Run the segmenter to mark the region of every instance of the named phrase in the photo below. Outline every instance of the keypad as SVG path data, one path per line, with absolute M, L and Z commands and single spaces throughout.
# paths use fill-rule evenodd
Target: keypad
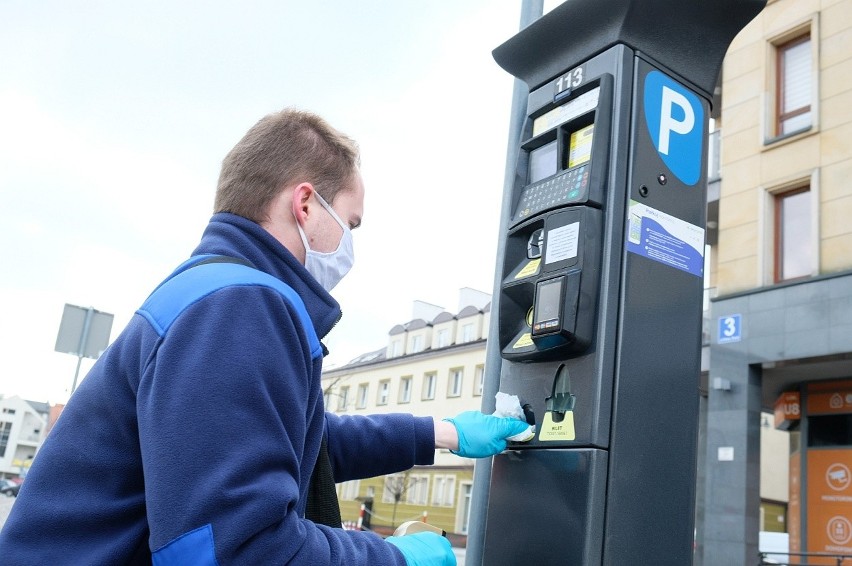
M 584 200 L 586 196 L 589 178 L 588 163 L 574 168 L 559 175 L 531 185 L 524 189 L 513 220 L 519 221 L 545 210 L 561 205 Z

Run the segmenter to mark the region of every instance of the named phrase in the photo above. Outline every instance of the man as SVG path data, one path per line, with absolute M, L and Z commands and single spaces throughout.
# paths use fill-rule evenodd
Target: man
M 250 129 L 223 161 L 213 216 L 190 260 L 153 293 L 79 386 L 37 457 L 0 537 L 0 555 L 4 564 L 259 564 L 434 565 L 456 563 L 447 540 L 431 532 L 383 539 L 373 534 L 320 525 L 305 517 L 311 476 L 326 461 L 336 482 L 381 475 L 433 462 L 435 448 L 448 448 L 467 458 L 490 456 L 506 448 L 506 438 L 526 430 L 526 423 L 470 411 L 443 422 L 401 414 L 361 417 L 325 414 L 320 382 L 323 348 L 320 343 L 342 314 L 329 292 L 353 265 L 351 230 L 361 225 L 364 193 L 356 144 L 311 113 L 289 110 L 267 116 Z

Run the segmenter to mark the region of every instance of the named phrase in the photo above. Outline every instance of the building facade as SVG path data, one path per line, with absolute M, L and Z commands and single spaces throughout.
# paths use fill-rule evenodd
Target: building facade
M 402 412 L 439 419 L 480 408 L 484 373 L 485 348 L 490 318 L 490 295 L 464 288 L 459 302 L 466 305 L 455 315 L 423 302 L 415 302 L 413 319 L 390 330 L 386 347 L 363 355 L 340 367 L 325 370 L 323 376 L 326 410 L 343 414 L 369 414 Z M 345 523 L 356 523 L 361 515 L 361 504 L 365 504 L 368 523 L 371 529 L 386 534 L 405 520 L 426 520 L 451 534 L 463 537 L 467 533 L 473 473 L 473 460 L 459 457 L 446 450 L 436 452 L 435 465 L 415 468 L 404 473 L 342 483 L 337 486 L 342 516 Z
M 50 410 L 49 404 L 27 401 L 14 395 L 13 397 L 0 399 L 0 473 L 4 478 L 25 476 L 37 451 L 47 433 L 48 421 Z
M 710 302 L 707 395 L 697 522 L 697 564 L 752 564 L 757 559 L 759 530 L 780 521 L 789 533 L 790 551 L 852 554 L 852 490 L 849 479 L 852 456 L 852 222 L 852 0 L 769 0 L 765 10 L 734 39 L 724 62 L 721 85 L 721 109 L 717 116 L 721 176 L 715 187 L 710 183 L 708 213 L 711 285 L 716 297 Z M 767 453 L 766 425 L 785 431 L 772 449 L 790 455 L 777 472 L 787 483 L 786 497 L 780 484 L 769 496 L 763 495 L 761 456 Z

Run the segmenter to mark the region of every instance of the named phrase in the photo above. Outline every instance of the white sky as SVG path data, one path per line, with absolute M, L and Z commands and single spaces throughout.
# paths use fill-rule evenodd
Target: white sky
M 67 401 L 78 358 L 53 351 L 65 303 L 114 313 L 113 340 L 154 286 L 193 250 L 209 218 L 221 159 L 251 125 L 265 114 L 292 105 L 317 112 L 360 143 L 367 194 L 363 227 L 355 232 L 356 266 L 333 293 L 343 306 L 344 318 L 325 341 L 335 365 L 385 345 L 389 329 L 411 318 L 413 300 L 426 301 L 456 312 L 461 287 L 492 291 L 513 79 L 494 62 L 490 51 L 517 32 L 522 2 L 483 0 L 416 2 L 369 0 L 354 1 L 121 1 L 0 0 L 0 240 L 4 245 L 0 283 L 0 394 L 54 403 Z M 80 381 L 94 362 L 83 360 Z

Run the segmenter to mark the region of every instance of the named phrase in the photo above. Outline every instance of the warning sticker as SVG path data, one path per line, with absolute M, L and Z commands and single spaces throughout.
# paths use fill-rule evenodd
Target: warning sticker
M 632 200 L 629 207 L 627 247 L 628 251 L 681 270 L 699 277 L 703 277 L 704 257 L 704 229 Z
M 523 348 L 528 347 L 533 345 L 533 342 L 531 338 L 531 335 L 528 331 L 519 337 L 518 340 L 514 343 L 512 347 L 516 349 L 519 348 Z
M 531 276 L 537 274 L 540 266 L 541 258 L 537 258 L 528 262 L 526 266 L 519 271 L 515 277 L 516 280 Z

